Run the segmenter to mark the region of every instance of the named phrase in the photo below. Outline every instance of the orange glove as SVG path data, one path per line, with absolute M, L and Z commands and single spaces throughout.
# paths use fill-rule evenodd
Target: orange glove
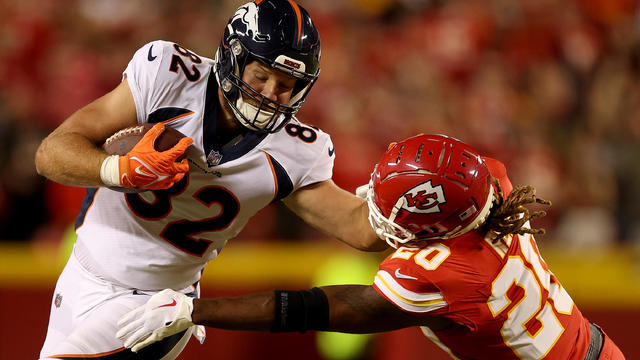
M 117 162 L 113 161 L 117 155 L 111 156 L 105 160 L 101 172 L 101 176 L 104 182 L 109 186 L 111 181 L 104 181 L 105 177 L 102 172 L 107 172 L 115 175 L 115 169 L 113 165 L 117 164 L 118 174 L 118 185 L 123 187 L 144 190 L 166 189 L 182 179 L 189 169 L 187 158 L 180 162 L 176 161 L 194 141 L 188 137 L 182 138 L 174 147 L 166 151 L 158 152 L 154 147 L 154 142 L 165 129 L 165 124 L 159 123 L 151 128 L 133 148 L 126 155 L 117 157 Z

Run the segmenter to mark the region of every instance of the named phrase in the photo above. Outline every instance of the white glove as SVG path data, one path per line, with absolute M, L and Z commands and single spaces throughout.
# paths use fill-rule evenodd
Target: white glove
M 131 348 L 132 352 L 137 352 L 141 349 L 155 342 L 185 330 L 194 325 L 192 321 L 193 299 L 185 295 L 170 289 L 165 289 L 151 297 L 144 305 L 140 306 L 126 314 L 118 321 L 119 330 L 116 334 L 116 337 L 123 341 L 125 348 Z
M 355 193 L 356 196 L 362 199 L 365 199 L 366 201 L 368 191 L 369 189 L 369 183 L 367 183 L 356 188 Z

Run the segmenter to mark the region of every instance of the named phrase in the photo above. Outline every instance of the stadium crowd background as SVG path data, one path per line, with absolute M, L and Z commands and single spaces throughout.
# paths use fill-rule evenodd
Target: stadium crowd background
M 373 165 L 388 143 L 420 132 L 448 134 L 469 142 L 486 154 L 505 161 L 515 184 L 532 183 L 540 195 L 554 202 L 544 224 L 549 231 L 542 241 L 560 241 L 572 246 L 640 243 L 640 165 L 640 14 L 635 0 L 500 0 L 466 1 L 388 0 L 300 1 L 313 15 L 322 37 L 321 77 L 298 117 L 331 133 L 337 148 L 335 181 L 349 191 L 366 182 Z M 0 27 L 0 239 L 18 241 L 49 241 L 73 221 L 84 189 L 63 188 L 36 175 L 32 158 L 38 141 L 75 110 L 113 88 L 134 51 L 149 40 L 162 39 L 174 41 L 204 56 L 212 57 L 227 18 L 242 1 L 58 0 L 0 1 L 4 15 Z M 277 207 L 263 212 L 258 226 L 249 227 L 242 236 L 248 238 L 299 238 L 321 236 L 310 229 L 285 226 L 292 219 Z
M 622 247 L 640 256 L 640 113 L 640 7 L 636 0 L 448 0 L 299 0 L 315 21 L 322 39 L 321 76 L 298 116 L 305 122 L 331 133 L 336 148 L 335 183 L 351 191 L 368 181 L 369 173 L 389 142 L 420 133 L 443 133 L 462 139 L 485 153 L 506 163 L 513 184 L 534 184 L 540 196 L 553 202 L 548 216 L 535 222 L 548 232 L 537 240 L 541 246 L 560 248 L 563 255 L 586 249 L 598 251 Z M 115 87 L 132 54 L 146 42 L 158 39 L 174 41 L 202 56 L 213 57 L 227 19 L 244 0 L 135 0 L 0 0 L 3 15 L 0 21 L 0 244 L 23 244 L 48 249 L 59 242 L 74 221 L 85 190 L 52 183 L 37 175 L 32 158 L 41 139 L 75 110 Z M 282 206 L 273 206 L 260 212 L 233 243 L 297 245 L 325 237 L 304 225 Z M 16 303 L 37 297 L 43 305 L 37 314 L 38 332 L 29 345 L 38 350 L 56 274 L 26 286 Z M 0 294 L 16 294 L 8 259 L 19 256 L 0 246 Z M 637 277 L 615 286 L 635 289 L 633 300 L 640 299 L 640 286 Z M 620 313 L 618 319 L 629 319 L 628 313 Z M 271 289 L 271 282 L 259 285 Z

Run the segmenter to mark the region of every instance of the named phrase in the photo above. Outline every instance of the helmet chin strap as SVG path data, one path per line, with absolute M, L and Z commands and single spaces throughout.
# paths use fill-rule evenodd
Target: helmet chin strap
M 263 110 L 245 101 L 244 100 L 242 95 L 238 94 L 235 109 L 232 108 L 236 117 L 244 126 L 254 130 L 263 130 L 265 127 L 273 117 L 274 113 L 269 111 Z M 251 123 L 247 119 L 254 119 Z

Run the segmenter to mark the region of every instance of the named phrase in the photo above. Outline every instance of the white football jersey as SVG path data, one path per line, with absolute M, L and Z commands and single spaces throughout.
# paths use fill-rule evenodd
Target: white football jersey
M 137 51 L 124 72 L 134 98 L 139 124 L 163 122 L 195 140 L 187 152 L 190 169 L 184 179 L 167 190 L 125 194 L 107 188 L 89 189 L 76 223 L 78 237 L 75 254 L 84 267 L 104 279 L 132 288 L 151 290 L 167 288 L 180 289 L 197 282 L 206 263 L 215 258 L 227 241 L 239 233 L 252 215 L 272 202 L 279 200 L 302 187 L 332 178 L 333 145 L 328 134 L 294 119 L 275 135 L 250 132 L 233 145 L 215 144 L 217 114 L 221 110 L 218 99 L 218 87 L 212 69 L 214 62 L 170 42 L 155 41 L 145 45 Z

